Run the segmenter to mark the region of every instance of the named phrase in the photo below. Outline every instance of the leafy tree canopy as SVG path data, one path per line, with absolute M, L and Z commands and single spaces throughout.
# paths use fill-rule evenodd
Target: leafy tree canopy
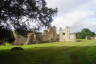
M 80 32 L 77 33 L 77 38 L 80 39 L 85 39 L 88 35 L 88 37 L 92 37 L 96 34 L 90 30 L 86 28 L 84 29 Z
M 31 31 L 38 29 L 39 29 L 43 26 L 49 26 L 52 21 L 52 19 L 55 13 L 56 15 L 57 11 L 57 7 L 56 9 L 48 8 L 46 5 L 46 1 L 44 0 L 0 0 L 0 25 L 3 25 L 5 27 L 9 28 L 9 29 L 13 27 L 14 29 L 18 31 L 19 30 L 33 30 Z M 30 29 L 29 25 L 30 27 L 30 25 L 33 27 Z M 35 24 L 37 25 L 33 26 L 31 25 Z

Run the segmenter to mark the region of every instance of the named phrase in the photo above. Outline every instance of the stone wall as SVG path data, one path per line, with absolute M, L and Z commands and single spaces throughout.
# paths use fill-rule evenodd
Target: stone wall
M 67 25 L 67 28 L 66 26 L 64 30 L 61 29 L 59 35 L 59 40 L 60 42 L 69 41 L 76 41 L 76 34 L 74 33 L 70 33 L 70 29 Z
M 44 30 L 43 35 L 43 41 L 49 42 L 53 42 L 57 40 L 57 38 L 56 27 L 49 27 L 48 30 Z
M 45 29 L 43 33 L 41 32 L 31 32 L 26 35 L 22 36 L 23 35 L 19 35 L 14 33 L 15 35 L 15 40 L 14 44 L 26 44 L 24 45 L 35 43 L 48 42 L 55 42 L 57 39 L 56 27 L 49 27 L 46 31 Z
M 14 44 L 18 45 L 23 44 L 27 41 L 27 37 L 20 35 L 17 34 L 15 38 Z

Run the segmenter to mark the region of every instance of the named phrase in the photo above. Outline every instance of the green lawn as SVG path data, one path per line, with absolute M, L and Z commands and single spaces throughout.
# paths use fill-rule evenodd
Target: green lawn
M 25 45 L 19 47 L 21 47 L 25 50 L 23 51 L 10 51 L 11 47 L 12 48 L 17 46 L 8 45 L 4 46 L 0 46 L 0 64 L 96 64 L 96 40 L 92 40 L 88 41 L 84 40 L 81 42 L 59 42 L 49 43 L 41 44 Z

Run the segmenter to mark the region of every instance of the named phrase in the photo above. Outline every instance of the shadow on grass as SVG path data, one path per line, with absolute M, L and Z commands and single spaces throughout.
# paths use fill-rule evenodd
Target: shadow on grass
M 17 51 L 5 50 L 0 51 L 0 64 L 96 64 L 96 47 L 94 46 L 77 46 L 79 47 L 75 46 L 70 47 L 66 46 L 61 46 L 63 47 L 53 47 L 39 48 L 29 49 L 21 51 Z

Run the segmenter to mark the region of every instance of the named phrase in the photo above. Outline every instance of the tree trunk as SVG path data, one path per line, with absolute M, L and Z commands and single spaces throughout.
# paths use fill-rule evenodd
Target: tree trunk
M 17 36 L 17 35 L 15 31 L 16 30 L 12 30 L 14 38 L 15 38 L 15 40 L 13 44 L 17 44 L 17 39 L 18 41 Z

